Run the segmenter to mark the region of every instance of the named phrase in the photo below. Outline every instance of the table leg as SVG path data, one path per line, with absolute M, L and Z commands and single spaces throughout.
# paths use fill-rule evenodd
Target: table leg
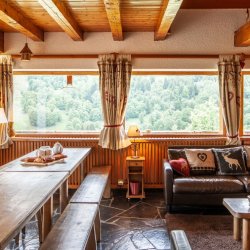
M 42 229 L 42 238 L 43 242 L 44 240 L 50 231 L 52 226 L 52 222 L 53 208 L 53 197 L 49 198 L 47 202 L 44 204 L 43 208 L 43 212 Z
M 104 198 L 109 199 L 111 196 L 111 177 L 109 176 L 106 187 L 105 188 L 103 196 Z
M 61 185 L 60 190 L 60 212 L 62 213 L 63 211 L 66 207 L 68 203 L 68 180 L 67 180 Z
M 249 250 L 250 248 L 250 220 L 248 219 L 243 219 L 243 237 L 242 241 L 243 245 L 243 250 Z
M 97 244 L 95 234 L 95 229 L 94 225 L 93 225 L 90 233 L 86 248 L 86 250 L 96 250 L 97 248 Z
M 43 240 L 43 236 L 42 231 L 43 231 L 42 227 L 43 223 L 42 222 L 43 218 L 42 213 L 43 215 L 43 209 L 41 208 L 37 213 L 36 215 L 38 223 L 39 239 L 40 244 L 42 244 Z
M 234 216 L 233 231 L 234 239 L 238 241 L 241 239 L 241 223 L 242 219 L 235 217 Z
M 99 208 L 95 219 L 95 227 L 96 241 L 99 242 L 101 241 L 101 226 L 100 215 L 100 211 Z

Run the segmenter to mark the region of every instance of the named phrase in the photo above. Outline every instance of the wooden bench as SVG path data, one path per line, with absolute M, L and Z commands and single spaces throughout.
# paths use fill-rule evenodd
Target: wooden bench
M 110 178 L 111 166 L 103 166 L 101 167 L 93 167 L 91 171 L 86 177 L 71 199 L 70 202 L 72 204 L 95 204 L 99 205 L 103 196 L 105 198 L 110 198 L 110 189 L 111 183 Z M 95 220 L 95 227 L 96 231 L 97 241 L 100 241 L 101 237 L 101 227 L 100 216 L 100 212 L 99 209 Z
M 53 227 L 51 231 L 40 248 L 40 250 L 64 250 L 73 249 L 77 250 L 79 249 L 96 250 L 97 247 L 96 242 L 95 223 L 95 219 L 99 210 L 97 204 L 73 203 L 68 205 Z
M 192 250 L 191 246 L 190 245 L 186 235 L 184 231 L 182 230 L 172 230 L 170 234 L 171 248 L 171 250 Z

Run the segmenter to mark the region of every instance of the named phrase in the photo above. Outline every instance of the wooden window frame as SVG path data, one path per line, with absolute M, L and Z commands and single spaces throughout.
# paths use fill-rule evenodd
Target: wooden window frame
M 173 131 L 169 132 L 165 131 L 153 131 L 149 133 L 144 133 L 142 138 L 149 138 L 147 137 L 156 138 L 175 137 L 179 138 L 186 137 L 222 137 L 226 136 L 226 131 L 222 117 L 222 110 L 220 105 L 219 110 L 219 117 L 220 121 L 219 122 L 220 126 L 218 132 L 183 132 Z M 30 132 L 26 131 L 16 131 L 16 137 L 56 137 L 54 136 L 61 137 L 77 137 L 88 138 L 92 137 L 95 138 L 99 137 L 100 131 L 96 132 L 92 131 L 88 131 L 56 132 L 44 132 L 34 131 Z M 97 75 L 100 73 L 97 71 L 64 71 L 62 70 L 58 71 L 44 70 L 38 71 L 40 70 L 32 71 L 22 71 L 14 70 L 13 73 L 15 75 L 66 75 L 64 76 L 71 75 Z M 218 71 L 133 71 L 132 75 L 177 75 L 218 75 Z M 243 126 L 241 123 L 241 130 Z
M 250 71 L 242 71 L 241 88 L 241 97 L 242 95 L 240 106 L 240 112 L 241 110 L 240 117 L 240 122 L 239 133 L 240 137 L 248 137 L 250 136 L 250 132 L 245 132 L 244 127 L 244 77 L 245 75 L 249 75 L 250 77 Z

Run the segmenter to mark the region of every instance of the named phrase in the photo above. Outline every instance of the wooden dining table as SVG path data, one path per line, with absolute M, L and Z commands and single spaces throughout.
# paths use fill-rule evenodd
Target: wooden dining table
M 53 209 L 53 195 L 56 191 L 65 181 L 68 177 L 68 172 L 1 172 L 0 175 L 0 243 L 0 249 L 4 249 L 10 240 L 14 238 L 31 219 L 35 215 L 42 209 L 42 233 L 44 239 L 51 228 L 52 215 Z
M 59 188 L 60 198 L 60 211 L 62 212 L 68 204 L 68 179 L 73 172 L 82 164 L 91 151 L 91 148 L 65 148 L 62 153 L 68 156 L 61 162 L 46 166 L 22 165 L 21 159 L 28 157 L 32 157 L 36 155 L 36 151 L 31 152 L 21 157 L 2 166 L 0 170 L 0 249 L 3 249 L 6 245 L 29 221 L 34 215 L 39 214 L 38 223 L 42 224 L 39 229 L 39 233 L 40 241 L 42 242 L 50 230 L 51 226 L 51 220 L 53 209 L 53 195 Z M 82 173 L 81 181 L 84 176 Z
M 64 172 L 68 173 L 68 177 L 75 171 L 86 158 L 89 154 L 91 152 L 91 148 L 64 148 L 63 153 L 68 157 L 64 159 L 64 162 L 56 163 L 51 165 L 45 166 L 26 165 L 22 165 L 22 159 L 29 157 L 34 157 L 36 154 L 36 150 L 29 153 L 21 157 L 17 158 L 17 159 L 6 164 L 1 167 L 1 171 L 8 172 Z M 62 213 L 68 203 L 68 178 L 62 185 L 61 184 L 60 191 L 60 209 Z M 84 177 L 83 171 L 81 168 L 81 182 Z

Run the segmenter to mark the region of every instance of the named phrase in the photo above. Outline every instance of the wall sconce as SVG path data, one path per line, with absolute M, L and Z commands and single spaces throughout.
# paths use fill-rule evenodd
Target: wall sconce
M 131 148 L 133 152 L 132 158 L 139 158 L 138 153 L 138 143 L 135 142 L 135 137 L 138 137 L 142 135 L 142 132 L 141 134 L 140 130 L 137 125 L 131 125 L 130 127 L 129 125 L 128 134 L 127 132 L 128 137 L 132 137 L 134 138 L 134 142 L 132 142 Z
M 27 41 L 27 37 L 26 40 L 26 42 L 24 47 L 20 52 L 21 56 L 21 60 L 24 61 L 29 61 L 31 59 L 32 51 L 29 49 Z

